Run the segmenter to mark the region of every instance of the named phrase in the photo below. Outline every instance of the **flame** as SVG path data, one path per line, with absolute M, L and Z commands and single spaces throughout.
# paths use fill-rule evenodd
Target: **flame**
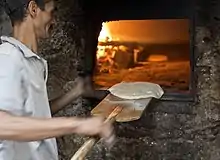
M 102 29 L 99 35 L 98 41 L 100 42 L 111 41 L 112 39 L 109 28 L 108 29 L 107 23 L 102 23 Z
M 97 63 L 100 64 L 101 64 L 99 70 L 100 72 L 105 71 L 103 72 L 108 71 L 110 74 L 111 72 L 111 66 L 115 66 L 113 65 L 115 64 L 113 59 L 115 55 L 115 53 L 118 49 L 118 47 L 115 47 L 111 45 L 100 45 L 100 43 L 98 43 L 97 50 L 96 59 L 97 57 Z M 107 23 L 102 23 L 102 29 L 100 33 L 98 38 L 98 42 L 111 42 L 113 39 L 112 34 L 111 36 L 110 30 Z M 107 66 L 105 65 L 101 65 L 103 64 L 107 64 Z
M 104 42 L 111 41 L 112 39 L 109 28 L 108 29 L 107 23 L 102 23 L 102 29 L 99 35 L 98 40 L 100 42 Z M 104 57 L 106 56 L 106 52 L 105 49 L 106 51 L 106 46 L 102 46 L 98 45 L 97 50 L 97 59 L 101 59 L 99 58 Z

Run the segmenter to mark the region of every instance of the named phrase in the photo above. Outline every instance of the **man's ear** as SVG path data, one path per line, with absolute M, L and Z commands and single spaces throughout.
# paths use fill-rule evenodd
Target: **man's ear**
M 31 16 L 31 17 L 35 18 L 37 16 L 38 8 L 39 10 L 38 6 L 35 1 L 31 0 L 28 5 L 27 9 L 29 13 Z

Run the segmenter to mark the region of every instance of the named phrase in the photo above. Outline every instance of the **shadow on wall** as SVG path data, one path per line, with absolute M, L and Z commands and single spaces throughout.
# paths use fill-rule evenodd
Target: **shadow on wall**
M 6 13 L 3 11 L 4 10 L 0 8 L 0 36 L 5 35 L 11 35 L 12 33 L 12 28 L 10 20 Z

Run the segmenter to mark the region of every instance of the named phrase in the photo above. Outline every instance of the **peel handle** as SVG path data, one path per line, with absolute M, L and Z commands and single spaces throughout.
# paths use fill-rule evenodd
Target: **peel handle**
M 85 142 L 78 150 L 73 156 L 71 159 L 72 160 L 83 160 L 87 154 L 91 149 L 99 140 L 100 139 L 91 138 Z M 122 107 L 118 106 L 114 108 L 114 109 L 104 122 L 105 123 L 106 123 L 114 119 L 115 119 L 116 116 L 122 111 Z

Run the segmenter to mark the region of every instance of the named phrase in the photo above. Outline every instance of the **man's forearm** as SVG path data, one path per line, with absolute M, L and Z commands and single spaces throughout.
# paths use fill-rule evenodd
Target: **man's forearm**
M 61 110 L 62 109 L 66 106 L 70 104 L 71 102 L 79 97 L 79 93 L 77 91 L 73 92 L 75 91 L 71 91 L 62 96 L 52 100 L 50 100 L 50 106 L 52 114 L 54 114 Z
M 74 118 L 47 118 L 49 119 L 43 118 L 36 118 L 24 117 L 14 116 L 9 114 L 5 112 L 0 112 L 0 139 L 3 140 L 25 141 L 32 141 L 41 140 L 49 138 L 56 137 L 72 133 L 77 132 L 77 128 L 81 125 L 78 119 Z

